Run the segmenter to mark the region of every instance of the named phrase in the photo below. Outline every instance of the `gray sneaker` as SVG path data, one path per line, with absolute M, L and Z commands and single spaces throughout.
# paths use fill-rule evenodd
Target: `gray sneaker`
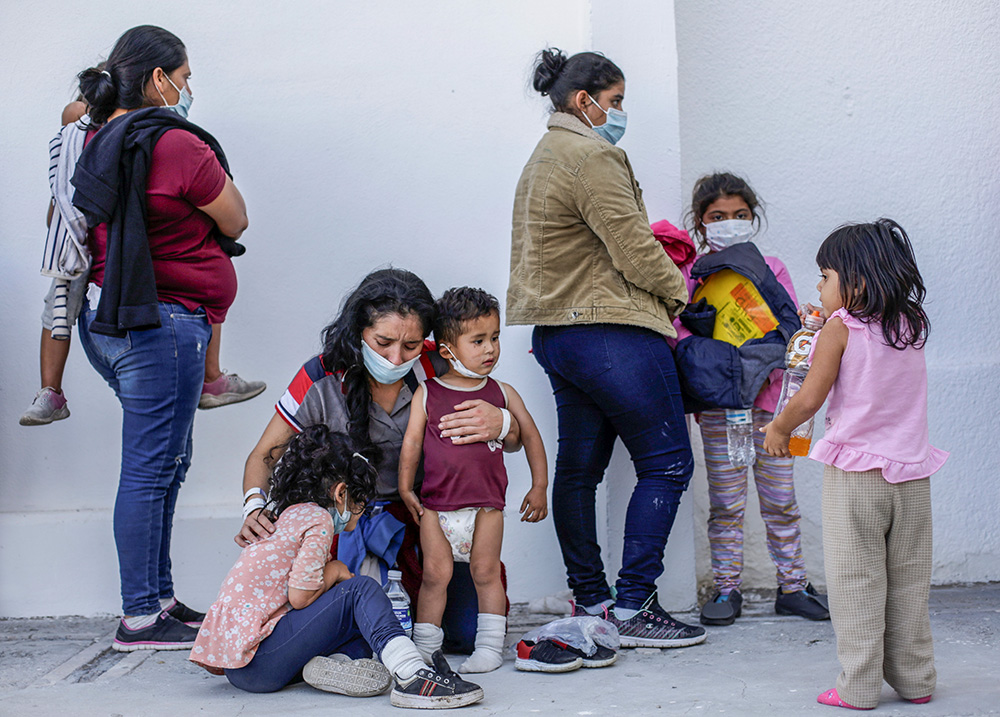
M 233 404 L 254 398 L 266 389 L 266 383 L 261 381 L 247 381 L 237 375 L 224 372 L 219 378 L 211 382 L 204 383 L 202 393 L 199 401 L 198 408 L 207 409 Z
M 352 659 L 342 653 L 329 656 L 316 656 L 309 660 L 304 667 L 302 673 L 305 682 L 318 689 L 348 696 L 361 697 L 375 696 L 384 693 L 389 687 L 392 680 L 389 672 L 378 660 L 367 658 Z
M 614 610 L 610 611 L 607 620 L 618 628 L 622 648 L 646 647 L 667 648 L 685 647 L 703 643 L 706 638 L 706 631 L 701 627 L 689 625 L 672 618 L 657 602 L 655 592 L 646 601 L 636 615 L 626 621 L 617 618 Z
M 65 397 L 50 387 L 44 387 L 36 395 L 31 405 L 19 419 L 19 424 L 23 426 L 44 425 L 67 418 L 71 415 Z

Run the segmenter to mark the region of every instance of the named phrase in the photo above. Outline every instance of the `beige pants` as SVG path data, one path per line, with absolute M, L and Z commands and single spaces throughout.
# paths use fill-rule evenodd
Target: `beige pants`
M 884 481 L 880 470 L 850 473 L 827 465 L 824 472 L 822 506 L 824 551 L 831 616 L 837 639 L 837 651 L 842 670 L 835 684 L 840 698 L 858 708 L 874 708 L 879 702 L 883 678 L 906 700 L 932 695 L 936 685 L 932 637 L 929 620 L 928 602 L 932 563 L 932 532 L 929 478 L 894 484 Z

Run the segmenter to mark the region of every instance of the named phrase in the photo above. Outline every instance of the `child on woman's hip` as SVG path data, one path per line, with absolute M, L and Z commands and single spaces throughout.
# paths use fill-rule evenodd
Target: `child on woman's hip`
M 928 443 L 926 367 L 923 352 L 930 324 L 922 306 L 925 290 L 908 236 L 896 222 L 881 218 L 873 223 L 842 226 L 825 239 L 816 257 L 822 276 L 817 288 L 827 321 L 814 342 L 811 367 L 801 389 L 766 428 L 765 447 L 771 455 L 788 455 L 789 432 L 815 414 L 829 396 L 824 437 L 815 443 L 809 457 L 825 464 L 823 490 L 823 532 L 830 605 L 842 670 L 834 687 L 818 696 L 819 703 L 855 709 L 872 709 L 878 704 L 884 678 L 902 698 L 917 704 L 929 701 L 937 683 L 928 608 L 932 560 L 929 476 L 941 467 L 949 455 Z
M 496 298 L 481 290 L 464 287 L 448 290 L 438 301 L 434 335 L 440 354 L 451 363 L 448 372 L 425 382 L 415 391 L 399 464 L 399 494 L 419 525 L 423 565 L 423 579 L 414 627 L 414 641 L 426 660 L 443 644 L 441 625 L 454 561 L 468 562 L 480 605 L 474 652 L 460 668 L 460 672 L 488 672 L 502 665 L 506 600 L 500 576 L 500 558 L 507 479 L 502 452 L 524 446 L 532 476 L 532 487 L 521 503 L 522 521 L 538 522 L 547 515 L 547 463 L 541 436 L 516 390 L 489 377 L 500 357 L 499 305 Z M 460 445 L 440 435 L 439 418 L 458 409 L 461 403 L 479 398 L 500 407 L 510 421 L 510 428 L 496 441 Z M 422 456 L 424 461 L 424 478 L 419 498 L 414 490 L 414 481 Z

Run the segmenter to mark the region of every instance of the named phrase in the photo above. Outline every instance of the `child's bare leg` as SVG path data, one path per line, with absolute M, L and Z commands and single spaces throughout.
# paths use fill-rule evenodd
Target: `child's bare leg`
M 58 393 L 62 393 L 61 383 L 70 348 L 70 340 L 57 340 L 53 338 L 50 329 L 43 328 L 41 332 L 40 349 L 40 363 L 41 387 L 51 387 Z
M 204 382 L 209 383 L 218 379 L 222 374 L 220 360 L 222 324 L 212 324 L 212 334 L 206 351 L 205 366 L 205 375 Z
M 447 589 L 451 579 L 453 570 L 453 560 L 451 547 L 441 528 L 437 512 L 425 507 L 420 523 L 420 545 L 423 556 L 423 573 L 413 637 L 413 641 L 425 662 L 431 665 L 431 655 L 442 646 L 443 632 L 440 626 L 447 601 Z
M 505 609 L 506 599 L 500 576 L 500 557 L 503 533 L 503 513 L 498 510 L 480 510 L 477 516 L 470 559 L 470 571 L 477 590 L 479 612 L 474 652 L 459 669 L 462 673 L 478 673 L 491 671 L 500 667 L 503 661 L 502 651 L 506 627 Z

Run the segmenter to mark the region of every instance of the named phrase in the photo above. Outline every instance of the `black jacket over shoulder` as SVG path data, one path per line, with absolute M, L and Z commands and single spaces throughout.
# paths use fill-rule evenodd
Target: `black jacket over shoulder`
M 107 123 L 87 144 L 80 158 L 71 182 L 75 188 L 73 203 L 85 216 L 89 227 L 106 222 L 108 231 L 102 294 L 91 330 L 97 333 L 120 337 L 130 330 L 152 329 L 160 326 L 157 293 L 147 231 L 147 177 L 154 147 L 165 132 L 172 129 L 183 129 L 195 135 L 212 149 L 224 170 L 229 174 L 228 163 L 220 145 L 211 134 L 169 110 L 154 107 L 131 111 Z M 246 249 L 234 240 L 216 233 L 217 241 L 230 256 L 239 256 Z

